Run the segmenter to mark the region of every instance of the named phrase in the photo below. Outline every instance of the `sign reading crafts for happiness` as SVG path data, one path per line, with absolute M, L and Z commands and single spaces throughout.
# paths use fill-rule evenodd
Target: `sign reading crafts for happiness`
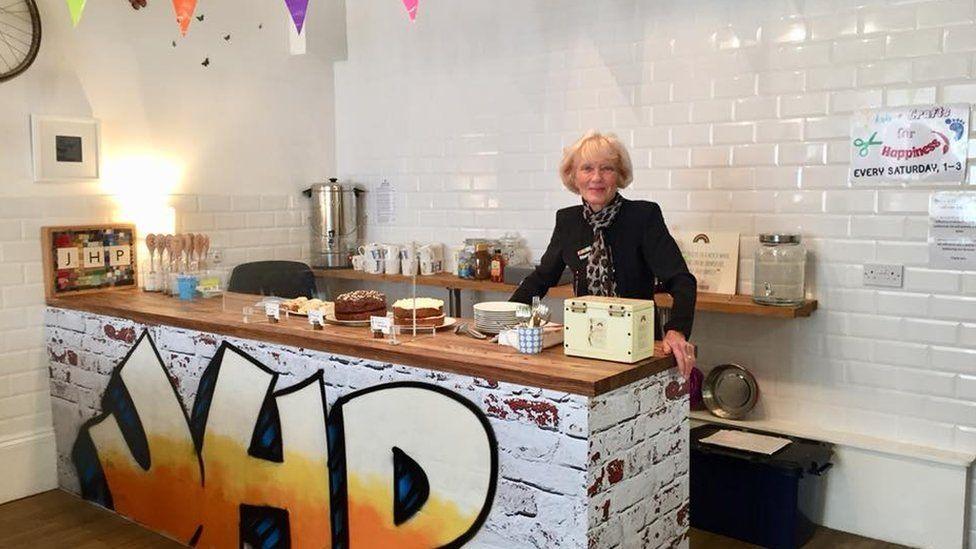
M 965 180 L 967 157 L 970 106 L 964 104 L 907 107 L 858 112 L 851 116 L 851 158 L 850 179 L 852 183 L 892 180 L 905 181 L 960 182 Z

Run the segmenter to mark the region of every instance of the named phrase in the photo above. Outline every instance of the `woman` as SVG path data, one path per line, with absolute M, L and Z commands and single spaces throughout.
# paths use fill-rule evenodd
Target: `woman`
M 696 297 L 696 279 L 688 270 L 680 251 L 665 225 L 659 205 L 652 202 L 625 199 L 617 191 L 628 186 L 634 177 L 628 152 L 614 135 L 590 131 L 565 151 L 560 167 L 561 178 L 567 189 L 581 197 L 584 204 L 558 210 L 551 240 L 539 266 L 521 284 L 511 297 L 512 301 L 530 303 L 533 296 L 543 296 L 556 283 L 567 264 L 574 274 L 575 295 L 597 295 L 644 299 L 653 299 L 656 278 L 673 297 L 672 316 L 663 328 L 663 350 L 674 354 L 680 373 L 687 378 L 695 364 L 694 346 L 687 341 L 691 333 Z

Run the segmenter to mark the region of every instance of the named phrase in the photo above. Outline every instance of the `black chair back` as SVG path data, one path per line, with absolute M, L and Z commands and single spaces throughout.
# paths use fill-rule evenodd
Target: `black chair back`
M 309 266 L 305 263 L 293 261 L 257 261 L 238 265 L 232 271 L 228 285 L 228 291 L 235 292 L 262 295 L 271 295 L 287 298 L 292 298 L 303 296 L 310 298 L 315 296 L 316 289 L 315 278 Z

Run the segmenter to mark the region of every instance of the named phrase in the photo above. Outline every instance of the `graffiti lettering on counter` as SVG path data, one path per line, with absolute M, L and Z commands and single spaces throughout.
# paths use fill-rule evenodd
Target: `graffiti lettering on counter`
M 84 497 L 195 547 L 458 547 L 472 538 L 486 519 L 494 497 L 498 472 L 497 442 L 483 412 L 461 396 L 429 384 L 406 382 L 378 385 L 341 397 L 327 413 L 324 378 L 321 371 L 293 387 L 274 392 L 278 375 L 225 341 L 203 374 L 191 412 L 187 414 L 150 337 L 145 332 L 115 371 L 102 399 L 104 413 L 83 425 L 72 450 Z

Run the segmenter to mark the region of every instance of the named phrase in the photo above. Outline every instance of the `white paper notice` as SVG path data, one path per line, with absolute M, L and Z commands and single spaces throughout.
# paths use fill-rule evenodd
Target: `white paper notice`
M 389 182 L 384 180 L 378 187 L 375 192 L 375 214 L 376 223 L 381 224 L 390 224 L 394 223 L 396 219 L 395 208 L 395 189 Z
M 769 455 L 774 454 L 792 442 L 788 439 L 735 430 L 719 430 L 713 434 L 700 440 L 700 442 Z
M 936 268 L 962 270 L 976 270 L 976 192 L 936 192 L 931 195 L 929 207 L 930 220 L 928 241 L 929 247 L 929 267 Z

